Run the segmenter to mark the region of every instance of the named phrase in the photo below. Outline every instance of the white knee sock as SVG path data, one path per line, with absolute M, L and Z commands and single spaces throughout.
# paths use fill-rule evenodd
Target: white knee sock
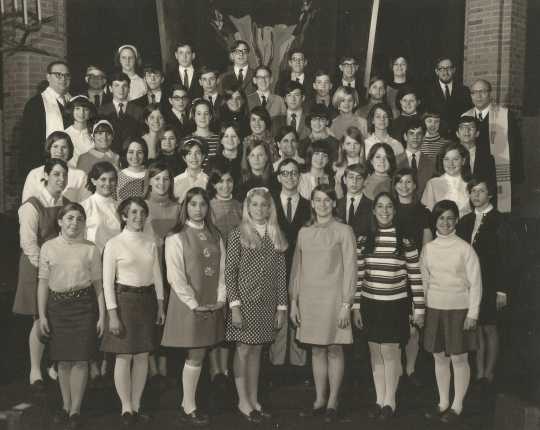
M 185 413 L 188 414 L 192 412 L 196 409 L 196 403 L 195 399 L 198 382 L 201 373 L 202 367 L 198 366 L 193 366 L 186 362 L 184 366 L 182 375 L 183 395 L 182 407 L 183 407 Z
M 384 364 L 381 351 L 381 347 L 379 344 L 371 343 L 369 344 L 370 349 L 371 363 L 373 376 L 376 393 L 376 403 L 381 406 L 383 406 L 386 393 L 385 373 Z
M 468 355 L 466 352 L 465 354 L 453 355 L 451 357 L 454 373 L 454 399 L 452 405 L 452 409 L 456 411 L 459 415 L 462 411 L 463 407 L 463 401 L 468 388 L 470 377 L 470 369 L 468 361 Z
M 439 408 L 442 410 L 446 410 L 449 405 L 449 400 L 450 380 L 451 376 L 450 367 L 450 357 L 448 357 L 443 353 L 434 353 L 435 371 L 437 385 L 439 393 Z
M 401 351 L 398 344 L 383 344 L 381 348 L 384 364 L 384 374 L 385 386 L 386 386 L 383 406 L 390 406 L 395 412 L 396 408 L 396 393 L 400 377 L 402 374 L 401 355 Z

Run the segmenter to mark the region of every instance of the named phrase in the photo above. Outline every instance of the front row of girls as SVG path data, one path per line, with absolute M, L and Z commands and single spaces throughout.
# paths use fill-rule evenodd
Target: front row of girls
M 100 350 L 116 354 L 113 380 L 122 405 L 122 419 L 125 425 L 148 418 L 140 403 L 148 372 L 149 354 L 160 346 L 155 326 L 165 323 L 161 345 L 186 348 L 189 353 L 182 372 L 182 419 L 193 424 L 207 424 L 208 418 L 196 405 L 196 390 L 206 352 L 216 353 L 224 340 L 235 343 L 234 377 L 238 395 L 238 412 L 246 421 L 259 422 L 272 416 L 257 397 L 262 346 L 271 343 L 289 315 L 297 330 L 297 340 L 312 347 L 316 399 L 303 415 L 323 415 L 328 423 L 337 418 L 344 363 L 342 345 L 352 343 L 351 323 L 367 332 L 377 397 L 369 416 L 387 419 L 395 415 L 397 386 L 401 372 L 400 349 L 408 343 L 410 312 L 414 326 L 424 329 L 424 348 L 433 353 L 440 401 L 425 416 L 449 422 L 459 420 L 469 380 L 467 353 L 476 347 L 475 329 L 482 295 L 479 260 L 468 240 L 476 244 L 482 236 L 495 234 L 482 223 L 484 213 L 497 212 L 489 203 L 491 194 L 484 181 L 470 183 L 471 201 L 479 213 L 463 240 L 454 234 L 459 211 L 455 203 L 446 199 L 435 204 L 430 222 L 418 220 L 414 228 L 403 226 L 402 217 L 414 204 L 415 175 L 406 170 L 394 178 L 398 201 L 388 192 L 378 192 L 372 201 L 372 221 L 355 240 L 354 207 L 341 210 L 344 225 L 334 215 L 338 201 L 334 187 L 324 183 L 314 186 L 310 195 L 312 218 L 300 231 L 294 253 L 287 301 L 286 238 L 279 226 L 273 195 L 266 186 L 247 190 L 242 212 L 233 196 L 234 176 L 225 170 L 210 173 L 211 199 L 203 188 L 188 189 L 174 228 L 165 238 L 166 277 L 172 288 L 166 318 L 160 252 L 155 239 L 143 233 L 151 210 L 141 197 L 129 197 L 118 205 L 117 216 L 124 230 L 96 246 L 83 239 L 87 214 L 80 205 L 58 203 L 66 181 L 67 167 L 62 160 L 51 159 L 45 166 L 47 200 L 26 203 L 21 209 L 21 218 L 32 232 L 33 246 L 23 248 L 23 256 L 34 268 L 39 264 L 39 295 L 24 302 L 39 304 L 27 313 L 39 315 L 33 335 L 41 331 L 51 338 L 51 359 L 58 361 L 63 407 L 59 418 L 77 421 L 88 370 L 86 362 L 95 359 L 95 337 L 104 332 Z M 95 207 L 87 205 L 93 217 L 107 206 L 99 206 L 99 200 L 108 201 L 117 173 L 101 165 L 89 176 L 94 188 Z M 171 199 L 171 175 L 166 169 L 153 169 L 148 203 L 158 208 Z M 345 171 L 343 182 L 353 194 L 370 178 L 365 170 L 351 166 Z M 497 291 L 488 291 L 485 301 L 491 324 Z M 226 359 L 213 358 L 214 373 L 228 374 Z M 100 247 L 104 247 L 103 266 L 103 295 L 100 286 Z M 53 235 L 55 222 L 61 227 L 60 237 L 40 246 Z M 454 374 L 454 399 L 450 401 L 450 363 Z M 435 240 L 429 241 L 427 231 L 431 225 L 438 232 Z M 415 242 L 423 241 L 421 268 Z M 484 371 L 484 376 L 492 378 L 492 363 Z M 93 221 L 95 228 L 112 228 Z M 34 368 L 30 378 L 40 379 Z

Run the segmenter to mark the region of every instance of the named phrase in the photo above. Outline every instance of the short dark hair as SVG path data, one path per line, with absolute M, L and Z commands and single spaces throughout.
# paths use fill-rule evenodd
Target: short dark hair
M 49 174 L 56 165 L 60 165 L 67 173 L 68 169 L 68 165 L 64 160 L 56 158 L 50 158 L 45 160 L 44 169 L 45 174 Z
M 204 65 L 200 67 L 199 72 L 199 77 L 202 77 L 202 75 L 210 73 L 213 73 L 217 79 L 218 75 L 219 77 L 219 73 L 217 69 L 209 66 L 208 65 Z
M 347 172 L 354 172 L 360 174 L 364 180 L 367 178 L 368 174 L 368 170 L 365 164 L 363 163 L 355 163 L 351 165 L 348 165 L 345 169 L 344 177 L 345 175 L 346 177 Z
M 71 138 L 68 134 L 63 131 L 57 131 L 52 132 L 46 139 L 45 144 L 45 158 L 50 158 L 51 156 L 50 152 L 52 144 L 59 140 L 66 140 L 68 147 L 68 161 L 73 157 L 74 150 L 74 146 Z
M 271 130 L 272 121 L 269 113 L 268 113 L 267 109 L 262 106 L 254 106 L 256 107 L 252 108 L 249 114 L 249 120 L 253 114 L 261 118 L 264 122 L 266 126 L 266 130 L 269 131 Z
M 84 209 L 79 203 L 73 202 L 69 202 L 62 206 L 57 215 L 57 220 L 61 220 L 68 212 L 72 211 L 76 211 L 80 213 L 83 217 L 86 222 L 87 217 L 86 213 Z
M 487 178 L 474 176 L 468 181 L 467 186 L 467 190 L 469 194 L 470 194 L 473 188 L 478 185 L 482 183 L 484 183 L 485 184 L 488 191 L 488 193 L 491 197 L 495 197 L 497 192 L 495 184 L 491 181 L 486 179 Z
M 193 44 L 190 40 L 184 39 L 183 40 L 179 40 L 175 45 L 175 51 L 176 51 L 181 47 L 188 46 L 192 52 L 192 53 L 195 51 L 193 45 Z
M 284 89 L 284 94 L 285 96 L 291 92 L 295 91 L 296 89 L 300 90 L 302 95 L 304 95 L 305 91 L 303 85 L 296 81 L 288 81 L 285 86 Z
M 112 85 L 113 81 L 128 82 L 129 85 L 130 83 L 130 79 L 128 75 L 121 71 L 116 71 L 112 73 L 111 73 L 109 77 L 109 85 Z
M 296 54 L 302 54 L 306 59 L 306 55 L 305 53 L 302 49 L 293 47 L 289 50 L 288 57 L 287 57 L 289 61 L 291 60 L 293 55 Z
M 471 123 L 475 125 L 476 129 L 478 129 L 479 125 L 479 123 L 477 119 L 473 116 L 469 115 L 465 115 L 460 117 L 459 116 L 457 123 L 458 129 L 461 124 L 471 124 Z
M 299 136 L 295 128 L 294 127 L 285 125 L 279 129 L 275 136 L 275 140 L 278 144 L 287 134 L 292 133 L 294 134 L 297 141 L 299 140 Z
M 206 153 L 206 147 L 202 140 L 197 139 L 199 138 L 195 138 L 191 137 L 193 138 L 189 138 L 183 142 L 181 147 L 180 150 L 180 154 L 182 158 L 186 157 L 187 155 L 194 146 L 198 146 L 204 157 Z
M 143 198 L 138 196 L 130 196 L 120 202 L 117 208 L 117 213 L 120 219 L 122 228 L 124 228 L 126 223 L 123 218 L 123 215 L 127 217 L 127 213 L 131 204 L 135 204 L 142 208 L 145 212 L 146 218 L 149 214 L 149 208 L 147 204 Z
M 57 65 L 62 65 L 69 69 L 69 66 L 67 62 L 63 60 L 57 60 L 53 61 L 48 64 L 46 69 L 47 73 L 48 74 L 52 73 L 52 68 Z
M 403 135 L 407 134 L 409 130 L 414 130 L 420 128 L 421 128 L 424 134 L 426 131 L 426 127 L 424 123 L 420 118 L 416 118 L 414 117 L 407 121 L 405 127 L 403 131 Z
M 400 88 L 397 93 L 395 101 L 396 108 L 401 112 L 401 105 L 400 103 L 402 98 L 409 94 L 414 94 L 418 102 L 419 101 L 421 100 L 419 90 L 415 87 L 413 85 L 409 85 L 407 84 Z
M 131 138 L 133 137 L 129 137 L 124 140 L 122 148 L 121 159 L 121 164 L 124 168 L 128 166 L 127 159 L 127 153 L 131 144 L 135 143 L 139 144 L 142 148 L 144 157 L 143 162 L 145 165 L 148 160 L 148 146 L 145 140 L 141 137 Z
M 279 175 L 281 171 L 281 168 L 286 165 L 291 164 L 295 165 L 299 173 L 301 169 L 301 168 L 300 164 L 295 159 L 291 158 L 286 158 L 279 162 L 279 163 L 276 170 L 276 175 Z
M 267 66 L 263 64 L 260 65 L 255 68 L 254 73 L 254 78 L 255 76 L 259 70 L 264 70 L 268 72 L 271 77 L 272 75 L 272 70 Z
M 189 98 L 189 92 L 187 88 L 182 84 L 180 83 L 174 83 L 170 85 L 168 93 L 168 98 L 171 98 L 173 95 L 175 91 L 182 91 L 186 92 L 186 94 Z
M 90 170 L 88 174 L 87 180 L 86 187 L 89 191 L 93 193 L 96 191 L 96 187 L 91 180 L 96 180 L 105 173 L 113 172 L 117 179 L 117 170 L 113 164 L 107 161 L 101 161 L 94 164 Z
M 230 51 L 232 52 L 234 51 L 242 44 L 246 46 L 248 50 L 248 52 L 250 51 L 250 47 L 248 43 L 246 41 L 242 40 L 235 40 L 231 46 L 231 47 Z

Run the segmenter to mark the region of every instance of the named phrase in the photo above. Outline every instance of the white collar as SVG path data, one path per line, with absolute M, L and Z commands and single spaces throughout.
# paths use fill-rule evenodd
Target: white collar
M 355 195 L 354 196 L 349 193 L 347 193 L 346 198 L 350 205 L 350 200 L 353 199 L 354 201 L 353 205 L 354 204 L 356 204 L 361 201 L 363 194 L 364 193 L 362 193 Z
M 179 65 L 179 70 L 183 72 L 185 70 L 189 72 L 192 72 L 194 69 L 193 65 L 191 65 L 188 67 L 186 67 Z
M 200 223 L 196 223 L 191 220 L 188 219 L 185 224 L 192 228 L 200 230 L 204 229 L 205 225 L 205 223 L 204 222 Z
M 490 114 L 489 113 L 491 105 L 491 103 L 487 106 L 481 111 L 476 108 L 476 107 L 474 108 L 476 117 L 478 117 L 478 114 L 481 114 L 483 119 Z
M 484 215 L 488 213 L 494 209 L 493 205 L 490 202 L 487 207 L 480 211 L 477 209 L 475 209 L 475 213 L 477 216 L 480 215 Z

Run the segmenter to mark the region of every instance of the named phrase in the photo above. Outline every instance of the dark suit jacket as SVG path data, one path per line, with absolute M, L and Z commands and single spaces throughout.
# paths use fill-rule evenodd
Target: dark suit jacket
M 202 88 L 199 82 L 200 76 L 195 67 L 195 69 L 192 80 L 188 89 L 188 94 L 191 100 L 202 96 L 203 92 Z M 182 77 L 180 76 L 179 67 L 177 63 L 175 63 L 174 68 L 171 68 L 166 75 L 165 83 L 166 82 L 165 88 L 169 89 L 172 84 L 178 83 L 183 84 Z
M 194 131 L 192 122 L 188 119 L 183 123 L 179 120 L 177 116 L 172 112 L 172 108 L 165 112 L 165 119 L 167 124 L 173 126 L 177 134 L 177 139 L 179 140 L 190 134 Z
M 364 195 L 363 195 L 355 212 L 353 221 L 351 226 L 355 234 L 356 238 L 367 235 L 370 227 L 373 201 Z M 343 197 L 337 201 L 336 210 L 336 215 L 345 223 L 347 219 L 347 214 L 350 202 L 347 201 L 347 197 Z
M 279 75 L 278 79 L 275 86 L 275 92 L 279 95 L 283 97 L 285 96 L 285 88 L 287 84 L 291 79 L 291 72 L 288 68 L 286 71 L 282 71 Z M 304 95 L 307 97 L 314 92 L 313 85 L 314 80 L 313 75 L 304 70 L 304 80 L 302 84 L 304 91 Z
M 165 90 L 162 90 L 162 93 L 161 98 L 158 104 L 163 115 L 166 111 L 170 110 L 171 106 L 166 95 Z M 133 103 L 137 104 L 144 110 L 150 103 L 150 94 L 146 94 L 134 100 L 133 99 Z
M 218 91 L 222 94 L 227 89 L 231 88 L 233 85 L 238 84 L 237 78 L 234 72 L 234 67 L 231 67 L 230 69 L 220 75 L 218 81 Z M 246 95 L 256 91 L 256 89 L 253 83 L 254 72 L 250 67 L 247 70 L 246 76 L 243 77 L 242 88 Z
M 469 88 L 454 81 L 452 85 L 453 87 L 449 102 L 446 100 L 438 79 L 426 86 L 424 104 L 428 109 L 437 111 L 441 113 L 441 117 L 440 134 L 445 137 L 454 138 L 457 127 L 457 121 L 461 114 L 472 107 L 472 103 Z
M 118 117 L 116 110 L 112 101 L 101 106 L 98 113 L 110 121 L 114 128 L 114 138 L 111 150 L 115 152 L 121 154 L 124 140 L 130 137 L 140 136 L 143 132 L 144 129 L 142 119 L 143 110 L 138 104 L 133 101 L 127 102 L 125 114 L 123 118 Z
M 100 100 L 100 105 L 96 107 L 98 110 L 101 105 L 108 103 L 112 101 L 112 94 L 109 92 L 105 92 L 101 95 Z M 94 98 L 88 94 L 88 90 L 80 94 L 88 97 L 90 101 L 94 104 Z
M 307 113 L 305 109 L 304 109 L 300 118 L 297 118 L 298 124 L 297 130 L 300 140 L 308 137 L 310 133 L 310 129 L 306 126 L 305 121 L 306 115 Z M 287 125 L 287 114 L 283 115 L 272 118 L 272 134 L 275 136 L 281 127 Z
M 417 165 L 417 188 L 416 193 L 418 197 L 418 200 L 420 200 L 428 180 L 432 178 L 435 174 L 435 159 L 428 157 L 423 153 L 420 157 L 419 163 Z M 407 156 L 405 151 L 396 157 L 396 163 L 397 169 L 407 167 L 411 167 Z
M 287 273 L 289 275 L 297 239 L 299 231 L 309 219 L 311 214 L 311 206 L 309 201 L 301 197 L 295 212 L 292 222 L 289 222 L 286 216 L 286 211 L 283 207 L 281 202 L 280 193 L 277 192 L 273 194 L 276 208 L 278 223 L 284 234 L 288 242 L 289 246 L 286 253 Z
M 45 109 L 41 93 L 39 93 L 27 101 L 24 108 L 21 126 L 21 149 L 20 153 L 21 157 L 20 162 L 22 167 L 21 171 L 25 176 L 30 170 L 43 164 L 45 159 L 46 122 Z M 63 118 L 64 128 L 68 128 L 68 119 L 63 112 Z

